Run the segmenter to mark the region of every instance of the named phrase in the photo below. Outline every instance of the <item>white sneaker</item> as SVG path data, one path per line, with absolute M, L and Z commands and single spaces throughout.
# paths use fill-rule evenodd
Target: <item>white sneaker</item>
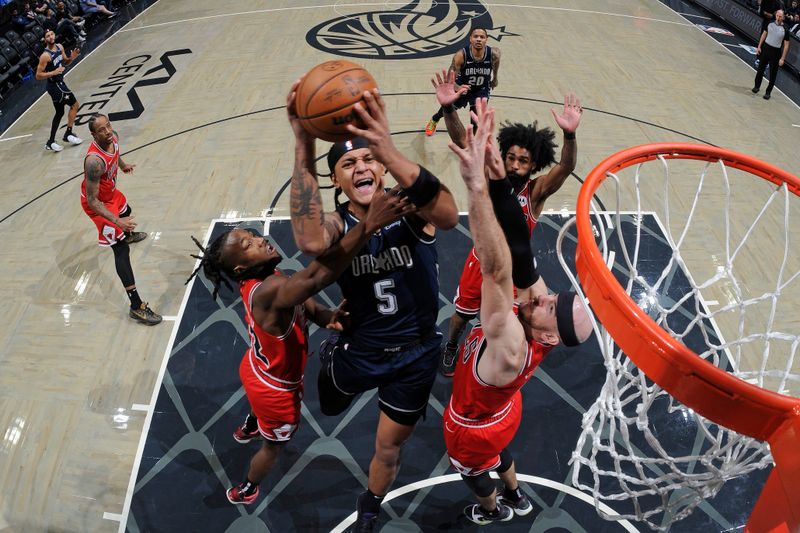
M 50 151 L 59 152 L 63 150 L 63 147 L 57 143 L 55 142 L 51 142 L 53 143 L 46 143 L 45 148 L 46 150 Z
M 82 143 L 83 141 L 82 139 L 73 134 L 71 134 L 64 137 L 64 140 L 74 145 L 78 145 Z

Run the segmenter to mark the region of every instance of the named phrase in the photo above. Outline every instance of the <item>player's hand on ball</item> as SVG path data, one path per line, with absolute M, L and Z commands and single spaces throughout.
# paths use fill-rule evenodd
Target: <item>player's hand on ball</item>
M 314 138 L 302 125 L 297 112 L 296 100 L 297 94 L 297 89 L 303 80 L 304 76 L 293 83 L 287 96 L 286 102 L 287 116 L 295 136 L 297 142 L 311 142 Z
M 347 124 L 347 131 L 354 136 L 358 136 L 367 140 L 373 155 L 377 160 L 384 164 L 392 158 L 397 151 L 392 141 L 387 116 L 385 110 L 385 103 L 377 88 L 363 92 L 363 101 L 355 104 L 354 109 L 361 121 L 365 125 L 365 129 L 359 128 L 352 124 Z

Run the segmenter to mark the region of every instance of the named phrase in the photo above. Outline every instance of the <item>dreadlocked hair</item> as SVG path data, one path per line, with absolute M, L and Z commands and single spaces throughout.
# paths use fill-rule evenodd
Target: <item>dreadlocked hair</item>
M 501 126 L 497 139 L 501 154 L 504 160 L 510 148 L 515 145 L 528 150 L 531 154 L 534 165 L 532 172 L 537 172 L 555 163 L 555 132 L 549 128 L 537 129 L 537 120 L 528 126 L 521 123 L 512 123 L 508 121 Z
M 200 265 L 194 270 L 184 284 L 188 284 L 198 273 L 202 269 L 206 277 L 213 283 L 214 287 L 211 298 L 216 299 L 222 283 L 230 290 L 234 289 L 226 277 L 235 277 L 232 271 L 224 265 L 222 258 L 222 252 L 225 241 L 230 231 L 228 231 L 217 237 L 206 249 L 193 235 L 191 237 L 193 241 L 201 251 L 202 255 L 191 254 L 192 257 L 200 260 Z

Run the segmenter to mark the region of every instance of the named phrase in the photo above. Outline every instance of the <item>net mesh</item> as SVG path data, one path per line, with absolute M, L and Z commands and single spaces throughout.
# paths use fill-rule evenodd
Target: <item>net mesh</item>
M 800 377 L 796 358 L 800 331 L 792 309 L 799 296 L 800 262 L 790 242 L 791 221 L 797 216 L 790 191 L 718 162 L 675 160 L 662 157 L 608 174 L 598 197 L 616 198 L 616 210 L 601 211 L 593 201 L 592 217 L 595 239 L 608 267 L 631 298 L 667 333 L 706 360 L 740 378 L 779 393 L 796 396 Z M 712 423 L 678 402 L 641 372 L 617 345 L 602 325 L 595 322 L 595 332 L 607 367 L 607 377 L 599 397 L 583 417 L 582 431 L 572 456 L 574 486 L 593 494 L 598 513 L 606 519 L 643 521 L 653 529 L 664 530 L 690 514 L 703 500 L 714 497 L 726 481 L 773 464 L 767 444 Z M 577 291 L 582 291 L 561 250 L 573 224 L 563 227 L 558 244 L 558 257 Z M 599 509 L 602 501 L 619 513 L 612 516 Z M 636 211 L 621 211 L 621 206 L 636 205 Z

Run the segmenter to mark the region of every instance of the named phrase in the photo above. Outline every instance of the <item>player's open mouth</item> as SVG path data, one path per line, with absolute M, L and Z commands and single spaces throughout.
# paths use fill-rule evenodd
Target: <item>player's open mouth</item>
M 356 190 L 363 193 L 367 191 L 374 183 L 374 179 L 370 178 L 364 178 L 366 179 L 361 179 L 354 182 L 354 186 Z

